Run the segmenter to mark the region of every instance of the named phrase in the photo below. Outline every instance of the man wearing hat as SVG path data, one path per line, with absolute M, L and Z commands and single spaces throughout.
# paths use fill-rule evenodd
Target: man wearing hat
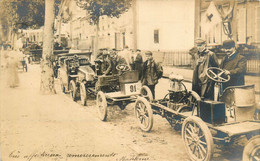
M 230 74 L 230 80 L 227 82 L 222 84 L 223 90 L 228 87 L 231 86 L 235 86 L 244 85 L 244 76 L 246 72 L 246 58 L 238 53 L 238 52 L 235 47 L 235 42 L 232 40 L 225 40 L 223 43 L 223 47 L 226 55 L 223 59 L 219 67 L 225 70 L 225 74 Z
M 153 95 L 153 98 L 155 98 L 155 86 L 158 82 L 158 78 L 159 79 L 161 78 L 163 73 L 163 69 L 161 65 L 160 64 L 155 62 L 153 58 L 152 53 L 151 51 L 147 51 L 145 54 L 147 59 L 144 63 L 143 65 L 142 76 L 141 81 L 143 85 L 147 85 L 150 89 Z
M 198 51 L 196 56 L 193 74 L 192 85 L 192 90 L 196 92 L 200 95 L 201 98 L 206 99 L 214 100 L 214 86 L 215 82 L 211 80 L 207 77 L 206 72 L 207 68 L 212 67 L 218 67 L 218 63 L 216 55 L 212 52 L 207 49 L 206 46 L 207 46 L 206 41 L 200 38 L 199 38 L 195 40 L 196 47 Z

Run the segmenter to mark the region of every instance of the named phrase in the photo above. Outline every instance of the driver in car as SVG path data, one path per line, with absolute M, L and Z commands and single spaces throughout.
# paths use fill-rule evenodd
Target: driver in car
M 207 99 L 214 100 L 214 86 L 215 82 L 211 80 L 207 77 L 206 72 L 209 67 L 218 67 L 218 63 L 216 55 L 211 51 L 208 50 L 207 47 L 206 41 L 200 38 L 199 38 L 195 40 L 195 43 L 198 50 L 196 54 L 195 64 L 193 73 L 192 86 L 192 90 L 196 92 L 202 99 Z
M 246 72 L 246 58 L 238 53 L 238 52 L 235 47 L 235 42 L 232 40 L 225 40 L 223 43 L 223 47 L 226 55 L 225 56 L 221 62 L 220 67 L 221 68 L 225 70 L 225 74 L 229 74 L 230 75 L 230 79 L 229 81 L 222 84 L 222 86 L 223 90 L 228 87 L 231 86 L 237 86 L 244 85 L 245 82 L 244 77 L 244 76 Z

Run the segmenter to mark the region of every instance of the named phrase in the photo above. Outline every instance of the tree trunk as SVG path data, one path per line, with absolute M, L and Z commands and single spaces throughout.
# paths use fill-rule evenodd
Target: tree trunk
M 98 53 L 99 45 L 98 46 L 99 42 L 99 36 L 98 38 L 99 29 L 99 20 L 98 20 L 96 25 L 95 40 L 95 44 L 93 52 L 94 61 L 95 60 Z
M 54 28 L 54 5 L 55 1 L 53 0 L 45 0 L 45 19 L 44 28 L 43 47 L 41 65 L 41 77 L 40 90 L 42 94 L 55 94 L 56 92 L 54 86 L 54 76 L 52 68 L 52 64 L 51 59 L 53 54 L 53 50 L 54 34 L 53 36 Z

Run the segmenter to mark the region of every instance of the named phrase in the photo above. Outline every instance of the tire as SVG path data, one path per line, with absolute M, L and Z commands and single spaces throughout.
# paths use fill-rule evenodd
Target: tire
M 97 107 L 98 117 L 99 117 L 101 121 L 106 121 L 107 117 L 107 102 L 105 94 L 101 91 L 99 91 L 97 95 L 96 100 Z
M 153 96 L 151 91 L 148 86 L 145 86 L 145 85 L 141 87 L 140 91 L 140 95 L 145 98 L 150 102 L 154 101 L 153 100 Z
M 258 135 L 253 137 L 248 141 L 248 142 L 244 148 L 243 153 L 243 161 L 256 161 L 260 159 L 260 135 Z
M 65 93 L 65 88 L 63 84 L 62 78 L 59 78 L 61 89 L 62 92 Z
M 76 90 L 76 85 L 74 80 L 71 80 L 69 86 L 70 95 L 73 101 L 77 100 L 76 99 L 76 92 L 77 88 Z
M 87 95 L 86 88 L 84 83 L 80 83 L 80 91 L 81 105 L 86 106 L 87 99 Z
M 201 161 L 210 161 L 213 152 L 214 146 L 212 135 L 209 129 L 205 123 L 199 118 L 194 116 L 190 116 L 184 120 L 184 122 L 182 126 L 182 137 L 185 147 L 186 150 L 191 160 L 196 161 L 200 160 Z
M 151 131 L 151 130 L 153 126 L 153 112 L 150 103 L 143 97 L 138 97 L 135 103 L 134 109 L 135 115 L 137 119 L 137 121 L 139 125 L 142 130 L 147 132 Z

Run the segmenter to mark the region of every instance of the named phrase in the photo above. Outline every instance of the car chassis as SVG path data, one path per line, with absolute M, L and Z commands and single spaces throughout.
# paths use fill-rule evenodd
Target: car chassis
M 149 102 L 140 96 L 136 101 L 135 106 L 135 114 L 141 129 L 148 132 L 152 129 L 153 123 L 153 114 L 164 116 L 175 130 L 181 129 L 182 133 L 182 138 L 189 156 L 193 160 L 202 160 L 207 161 L 211 159 L 214 147 L 214 142 L 227 143 L 232 143 L 232 141 L 240 136 L 246 136 L 249 140 L 244 149 L 243 156 L 243 160 L 258 160 L 260 152 L 260 121 L 253 119 L 255 101 L 254 90 L 254 85 L 229 87 L 223 91 L 223 94 L 218 96 L 220 101 L 210 101 L 201 99 L 197 93 L 193 91 L 188 91 L 182 82 L 183 78 L 175 75 L 170 75 L 170 79 L 172 82 L 172 87 L 164 98 L 159 100 L 154 100 Z M 221 69 L 212 67 L 207 69 L 207 76 L 220 84 L 227 81 L 231 78 L 227 75 L 223 76 L 225 72 Z M 237 97 L 243 92 L 243 96 Z

